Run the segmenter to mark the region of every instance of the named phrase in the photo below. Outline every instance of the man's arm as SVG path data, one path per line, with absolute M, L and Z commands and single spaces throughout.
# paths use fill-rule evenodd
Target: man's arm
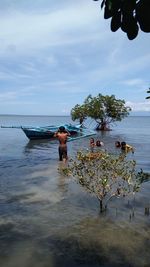
M 54 133 L 54 137 L 58 137 L 58 131 Z
M 71 135 L 66 129 L 66 132 L 67 136 L 71 136 Z

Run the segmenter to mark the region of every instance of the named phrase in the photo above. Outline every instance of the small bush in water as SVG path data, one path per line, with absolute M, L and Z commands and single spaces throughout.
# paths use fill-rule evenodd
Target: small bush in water
M 100 205 L 100 212 L 106 210 L 107 204 L 109 200 L 113 197 L 118 197 L 125 196 L 130 194 L 134 194 L 136 192 L 140 189 L 140 184 L 148 179 L 150 176 L 145 176 L 142 170 L 137 173 L 135 169 L 136 163 L 134 160 L 127 160 L 126 156 L 125 154 L 115 155 L 109 153 L 101 152 L 93 153 L 78 151 L 76 159 L 69 162 L 68 166 L 61 169 L 61 172 L 68 176 L 72 176 L 79 183 L 91 193 L 92 193 L 98 198 Z

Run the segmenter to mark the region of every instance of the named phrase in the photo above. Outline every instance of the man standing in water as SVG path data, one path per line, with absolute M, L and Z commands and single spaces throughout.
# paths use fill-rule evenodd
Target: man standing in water
M 70 133 L 66 130 L 64 126 L 60 126 L 58 130 L 54 135 L 54 137 L 57 137 L 59 141 L 59 149 L 58 147 L 59 155 L 59 160 L 62 161 L 66 161 L 68 159 L 67 152 L 67 140 L 69 135 L 70 137 Z

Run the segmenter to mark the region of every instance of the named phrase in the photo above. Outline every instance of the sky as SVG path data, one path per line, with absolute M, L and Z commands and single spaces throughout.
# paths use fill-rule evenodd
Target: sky
M 146 92 L 150 86 L 150 34 L 139 31 L 138 37 L 130 42 L 125 33 L 120 30 L 114 33 L 110 31 L 110 19 L 106 20 L 103 17 L 103 11 L 100 7 L 101 1 L 85 0 L 62 0 L 58 1 L 50 0 L 0 0 L 0 114 L 35 115 L 69 115 L 72 108 L 77 104 L 82 104 L 88 95 L 96 96 L 100 93 L 104 95 L 115 95 L 117 99 L 125 99 L 126 105 L 131 107 L 134 112 L 147 112 L 150 116 L 150 100 L 144 99 L 148 95 Z

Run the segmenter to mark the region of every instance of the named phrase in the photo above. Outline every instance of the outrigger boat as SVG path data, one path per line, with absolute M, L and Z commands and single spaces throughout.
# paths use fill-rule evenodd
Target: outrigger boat
M 25 134 L 29 139 L 29 140 L 48 139 L 54 139 L 54 133 L 57 132 L 60 126 L 61 125 L 57 126 L 51 125 L 53 126 L 42 126 L 44 127 L 36 126 L 37 127 L 29 126 L 1 126 L 1 128 L 13 128 L 22 129 Z M 68 141 L 74 140 L 80 138 L 95 134 L 95 132 L 81 127 L 81 125 L 63 124 L 63 125 L 68 132 L 70 133 L 70 138 L 69 136 Z
M 22 129 L 25 134 L 30 140 L 43 139 L 53 139 L 54 137 L 54 133 L 58 131 L 59 127 L 60 126 L 48 126 L 44 127 L 38 127 L 30 128 L 22 127 Z M 63 125 L 68 132 L 69 132 L 71 136 L 73 136 L 77 135 L 80 131 L 80 126 L 69 125 L 65 124 L 67 125 Z

